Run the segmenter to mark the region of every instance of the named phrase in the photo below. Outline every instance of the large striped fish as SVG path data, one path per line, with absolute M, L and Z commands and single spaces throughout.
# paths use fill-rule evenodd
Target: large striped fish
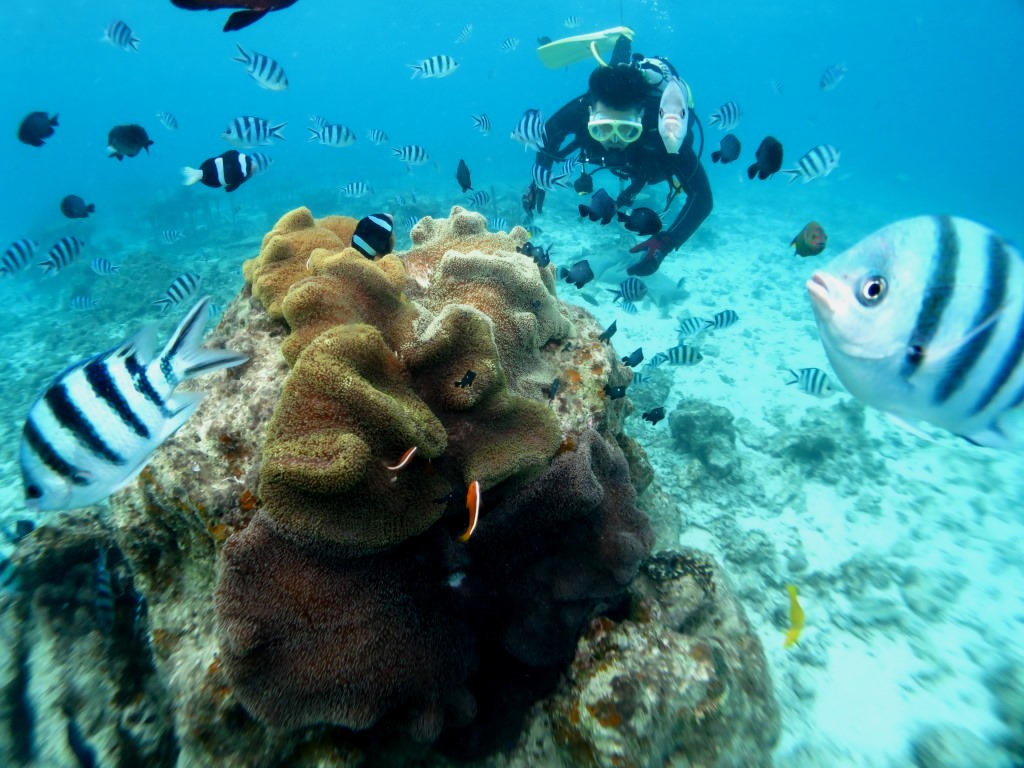
M 154 357 L 155 326 L 147 326 L 116 348 L 76 363 L 56 377 L 31 408 L 23 428 L 20 457 L 26 505 L 33 510 L 71 509 L 98 503 L 131 481 L 145 467 L 153 453 L 187 421 L 205 396 L 203 392 L 174 393 L 178 384 L 204 374 L 244 363 L 248 357 L 230 350 L 200 348 L 209 313 L 209 297 L 204 297 L 193 307 L 159 355 Z
M 1024 264 L 1021 253 L 992 231 L 972 221 L 942 216 L 912 218 L 887 226 L 858 243 L 813 274 L 807 285 L 824 348 L 840 381 L 857 399 L 907 422 L 926 421 L 983 446 L 1011 447 L 1024 443 Z

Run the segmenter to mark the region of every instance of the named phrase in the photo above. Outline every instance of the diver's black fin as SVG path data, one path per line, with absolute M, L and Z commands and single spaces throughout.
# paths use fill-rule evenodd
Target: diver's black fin
M 610 66 L 615 66 L 619 64 L 629 64 L 631 61 L 631 42 L 629 38 L 624 35 L 620 35 L 615 43 L 610 61 Z

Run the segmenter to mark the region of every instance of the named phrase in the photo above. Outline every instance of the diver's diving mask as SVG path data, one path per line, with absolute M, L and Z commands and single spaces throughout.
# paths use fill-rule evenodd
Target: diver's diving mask
M 600 142 L 606 142 L 616 136 L 621 143 L 630 144 L 638 140 L 642 134 L 643 128 L 641 121 L 607 118 L 603 118 L 593 115 L 588 122 L 587 128 L 591 137 Z

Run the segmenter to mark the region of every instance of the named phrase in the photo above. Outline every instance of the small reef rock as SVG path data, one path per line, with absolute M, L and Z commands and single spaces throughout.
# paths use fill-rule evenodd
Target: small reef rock
M 516 252 L 527 232 L 488 233 L 483 216 L 454 207 L 448 219 L 423 219 L 413 228 L 411 250 L 370 260 L 349 246 L 356 220 L 292 210 L 265 236 L 259 255 L 242 266 L 247 288 L 230 304 L 209 343 L 248 354 L 249 364 L 203 380 L 207 401 L 130 486 L 112 497 L 109 517 L 65 516 L 21 541 L 14 559 L 19 581 L 0 619 L 11 638 L 0 659 L 4 690 L 0 753 L 5 766 L 75 764 L 87 749 L 98 764 L 173 766 L 453 765 L 472 759 L 481 765 L 767 766 L 780 727 L 764 654 L 716 564 L 696 552 L 652 554 L 655 534 L 635 498 L 654 479 L 644 451 L 622 431 L 630 400 L 607 400 L 603 389 L 632 381 L 588 312 L 559 302 L 553 271 Z

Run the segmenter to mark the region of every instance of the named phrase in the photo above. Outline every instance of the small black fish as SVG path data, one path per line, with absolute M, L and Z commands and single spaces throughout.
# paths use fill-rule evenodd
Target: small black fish
M 241 8 L 248 9 L 231 13 L 222 31 L 235 31 L 246 27 L 256 22 L 269 12 L 284 9 L 294 4 L 297 0 L 170 0 L 174 6 L 187 10 L 215 10 L 231 8 Z
M 626 390 L 626 386 L 622 385 L 614 387 L 606 384 L 604 387 L 605 394 L 612 400 L 619 399 L 625 396 Z
M 549 401 L 553 400 L 557 393 L 560 385 L 560 380 L 557 376 L 548 389 L 548 397 Z
M 48 117 L 46 112 L 32 112 L 24 118 L 19 127 L 18 134 L 19 140 L 26 144 L 37 147 L 41 147 L 45 144 L 43 140 L 55 134 L 54 128 L 58 126 L 58 116 Z
M 469 191 L 473 189 L 471 183 L 470 170 L 464 160 L 460 159 L 456 174 L 456 178 L 463 192 Z
M 573 186 L 578 195 L 584 195 L 592 193 L 594 186 L 593 177 L 584 171 L 579 178 L 574 181 Z
M 642 347 L 635 350 L 628 356 L 622 358 L 622 363 L 627 366 L 634 367 L 640 364 L 644 358 Z
M 634 209 L 629 215 L 619 211 L 617 215 L 619 221 L 624 223 L 625 229 L 635 232 L 641 236 L 649 236 L 654 235 L 661 231 L 663 223 L 658 214 L 650 208 L 643 207 Z
M 721 140 L 720 145 L 720 149 L 712 152 L 711 157 L 713 162 L 718 163 L 727 164 L 732 162 L 738 158 L 741 150 L 741 144 L 737 137 L 730 133 L 725 135 Z
M 144 148 L 149 155 L 149 147 L 154 143 L 148 136 L 144 128 L 136 124 L 126 124 L 113 127 L 108 134 L 108 148 L 110 152 L 110 157 L 115 157 L 120 161 L 125 157 L 136 157 Z
M 613 321 L 611 325 L 600 334 L 597 341 L 604 342 L 609 341 L 614 335 L 617 331 L 617 321 Z
M 661 420 L 665 417 L 665 410 L 663 406 L 659 406 L 642 414 L 642 419 L 649 421 L 652 425 L 656 425 Z
M 68 218 L 74 219 L 79 218 L 86 218 L 95 211 L 95 204 L 86 204 L 82 198 L 76 195 L 67 195 L 61 202 L 60 207 L 63 214 Z
M 756 153 L 756 162 L 747 168 L 748 179 L 753 179 L 756 175 L 760 180 L 764 180 L 780 170 L 783 160 L 783 145 L 771 135 L 763 140 Z
M 543 46 L 551 43 L 552 39 L 548 36 L 541 36 L 537 38 L 538 46 Z
M 577 262 L 569 269 L 559 268 L 559 279 L 564 278 L 567 283 L 573 284 L 579 289 L 583 287 L 594 278 L 594 274 L 587 259 Z
M 550 253 L 552 246 L 545 248 L 527 242 L 518 248 L 517 251 L 532 258 L 539 268 L 546 268 L 550 263 Z
M 352 237 L 352 247 L 369 259 L 386 255 L 393 250 L 395 241 L 393 225 L 394 217 L 387 213 L 375 213 L 361 219 L 357 224 Z
M 588 218 L 592 221 L 601 221 L 601 225 L 607 225 L 615 215 L 616 208 L 615 202 L 603 188 L 593 194 L 591 201 L 589 206 L 582 204 L 578 206 L 579 212 L 581 217 Z
M 465 388 L 471 386 L 477 374 L 471 370 L 467 370 L 467 371 L 460 381 L 454 383 L 454 387 Z

